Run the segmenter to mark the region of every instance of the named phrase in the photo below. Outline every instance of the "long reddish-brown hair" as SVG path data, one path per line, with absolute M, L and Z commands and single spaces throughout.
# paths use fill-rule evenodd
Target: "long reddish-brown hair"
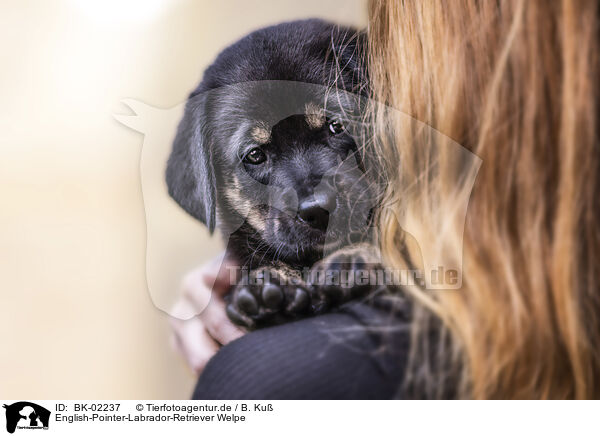
M 460 172 L 476 171 L 444 154 L 440 142 L 374 107 L 373 114 L 376 131 L 389 138 L 374 145 L 390 180 L 385 203 L 394 205 L 382 211 L 380 219 L 380 241 L 387 262 L 398 267 L 420 264 L 422 252 L 434 252 L 449 262 L 462 261 L 462 289 L 432 291 L 416 285 L 405 289 L 423 311 L 415 316 L 410 369 L 406 383 L 420 388 L 420 396 L 438 396 L 449 390 L 442 388 L 447 381 L 454 382 L 458 396 L 472 398 L 599 398 L 600 392 L 600 179 L 599 102 L 600 65 L 599 2 L 595 0 L 534 0 L 472 1 L 372 0 L 369 5 L 369 68 L 375 99 L 426 125 L 477 155 L 482 163 L 474 185 L 451 191 L 448 185 L 460 179 Z M 435 350 L 428 349 L 431 319 L 441 320 L 442 332 Z M 452 204 L 466 200 L 469 204 L 466 222 L 453 218 Z M 424 162 L 437 168 L 415 189 Z M 406 229 L 398 224 L 398 214 L 410 224 L 415 244 L 407 243 Z M 447 229 L 459 236 L 431 234 L 432 229 Z

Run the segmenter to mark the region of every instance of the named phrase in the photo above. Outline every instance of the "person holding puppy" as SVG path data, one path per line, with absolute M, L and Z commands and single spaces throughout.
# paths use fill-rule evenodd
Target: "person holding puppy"
M 443 245 L 441 252 L 448 262 L 463 257 L 462 288 L 434 291 L 415 285 L 401 288 L 394 311 L 355 303 L 348 309 L 242 335 L 228 320 L 207 312 L 196 319 L 193 332 L 189 324 L 177 322 L 175 329 L 181 348 L 201 374 L 195 398 L 541 398 L 600 398 L 599 278 L 600 252 L 600 153 L 598 131 L 600 94 L 596 79 L 600 74 L 599 2 L 585 0 L 548 3 L 520 0 L 497 2 L 421 3 L 372 0 L 369 6 L 369 76 L 374 98 L 424 123 L 456 141 L 483 161 L 471 193 L 446 189 L 456 175 L 473 170 L 451 156 L 435 153 L 433 135 L 421 135 L 374 108 L 371 118 L 375 134 L 394 132 L 390 141 L 375 142 L 368 152 L 381 159 L 388 181 L 387 206 L 378 216 L 379 239 L 386 263 L 396 269 L 420 263 L 421 252 L 434 251 L 442 238 L 428 238 L 412 233 L 417 244 L 411 244 L 396 218 L 407 214 L 426 229 L 436 229 L 463 234 L 447 214 L 456 198 L 469 197 L 469 208 L 461 243 Z M 189 284 L 188 295 L 211 292 L 203 283 L 214 272 L 207 266 Z M 407 196 L 424 162 L 437 168 Z M 331 331 L 355 331 L 341 342 Z M 220 304 L 218 285 L 213 294 L 215 304 Z

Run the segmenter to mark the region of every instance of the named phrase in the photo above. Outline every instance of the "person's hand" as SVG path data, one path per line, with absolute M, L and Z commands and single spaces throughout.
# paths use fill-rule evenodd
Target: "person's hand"
M 221 255 L 187 274 L 182 283 L 182 296 L 175 305 L 171 313 L 170 322 L 173 329 L 173 342 L 175 347 L 183 356 L 194 372 L 200 374 L 208 361 L 218 350 L 223 345 L 242 336 L 245 332 L 233 324 L 226 315 L 223 297 L 230 288 L 229 270 Z M 198 315 L 186 320 L 190 313 Z

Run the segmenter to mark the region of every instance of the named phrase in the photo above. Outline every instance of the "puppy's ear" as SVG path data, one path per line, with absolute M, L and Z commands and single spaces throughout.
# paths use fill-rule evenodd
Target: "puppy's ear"
M 216 202 L 215 187 L 215 175 L 213 170 L 212 149 L 207 133 L 207 98 L 202 95 L 192 95 L 186 105 L 183 118 L 179 125 L 167 166 L 166 177 L 169 194 L 183 209 L 206 225 L 211 233 L 214 231 Z

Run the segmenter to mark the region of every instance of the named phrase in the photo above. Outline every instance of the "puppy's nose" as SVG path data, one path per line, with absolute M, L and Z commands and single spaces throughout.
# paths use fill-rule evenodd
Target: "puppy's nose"
M 336 197 L 331 193 L 319 193 L 306 200 L 302 201 L 299 206 L 298 215 L 302 221 L 319 230 L 326 230 L 329 218 L 329 214 L 336 208 Z

